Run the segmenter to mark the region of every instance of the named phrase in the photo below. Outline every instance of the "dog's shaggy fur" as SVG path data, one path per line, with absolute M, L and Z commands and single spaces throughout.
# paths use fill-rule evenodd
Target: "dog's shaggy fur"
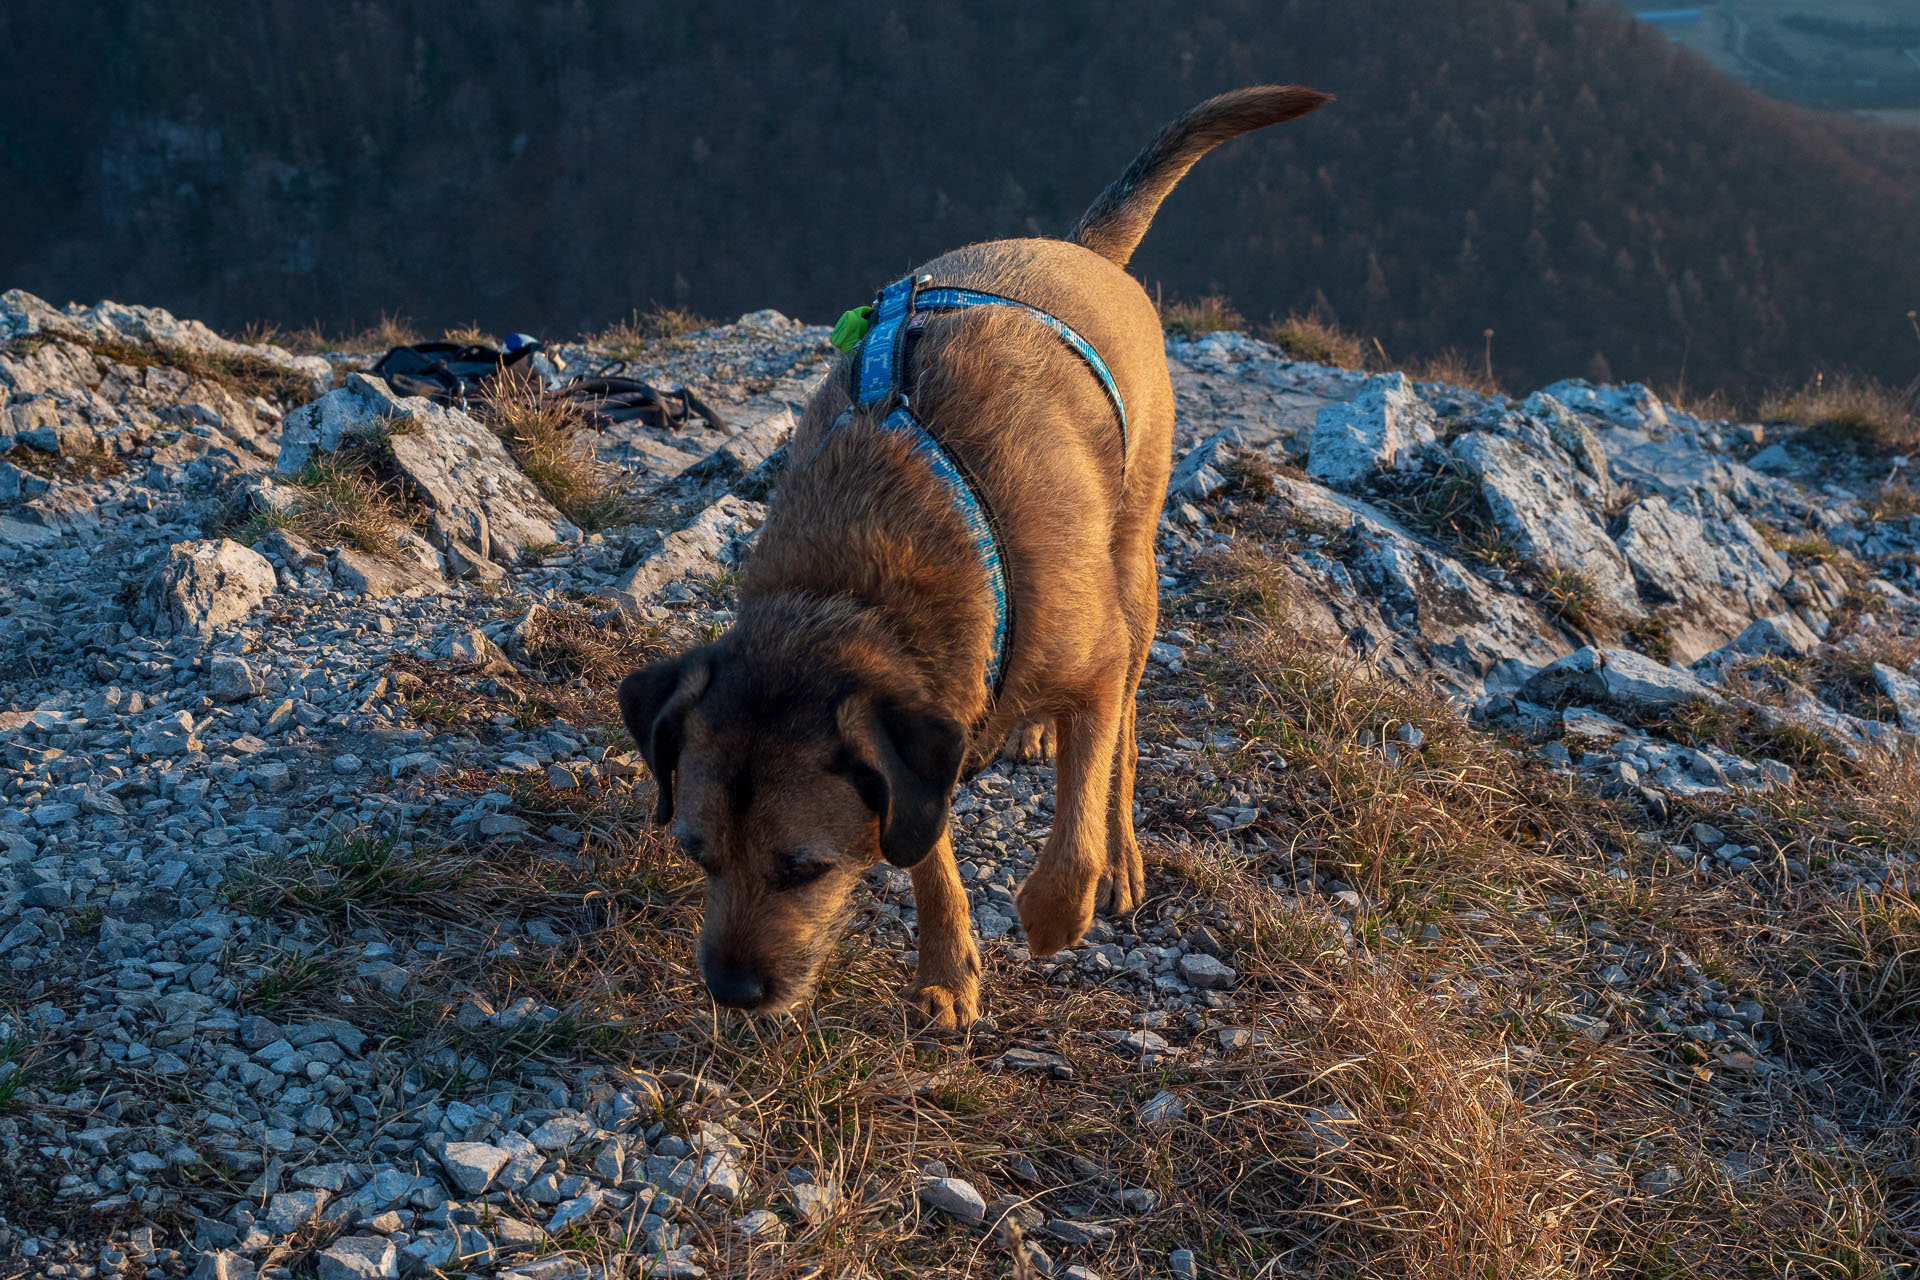
M 659 812 L 708 875 L 700 963 L 714 997 L 741 1008 L 782 1009 L 806 999 L 841 928 L 855 880 L 881 856 L 911 869 L 921 936 L 913 998 L 941 1026 L 977 1017 L 979 964 L 946 822 L 956 780 L 1027 722 L 1051 720 L 1057 729 L 1057 799 L 1053 829 L 1016 901 L 1032 954 L 1046 956 L 1078 941 L 1099 905 L 1119 915 L 1140 903 L 1145 876 L 1132 825 L 1135 695 L 1157 619 L 1154 536 L 1170 469 L 1174 408 L 1158 315 L 1125 267 L 1165 195 L 1201 155 L 1228 138 L 1314 110 L 1326 96 L 1300 87 L 1262 86 L 1213 98 L 1165 128 L 1063 240 L 996 241 L 957 250 L 915 269 L 938 284 L 995 292 L 1054 314 L 1090 341 L 1111 367 L 1128 411 L 1128 457 L 1122 458 L 1114 414 L 1096 379 L 1051 331 L 1008 308 L 931 315 L 908 364 L 911 404 L 978 483 L 1000 525 L 1014 622 L 1001 695 L 991 700 L 983 682 L 993 622 L 984 568 L 948 492 L 900 436 L 879 427 L 886 406 L 831 429 L 849 403 L 845 362 L 815 393 L 791 442 L 791 458 L 745 573 L 736 625 L 715 643 L 633 673 L 619 688 L 621 710 L 659 785 Z

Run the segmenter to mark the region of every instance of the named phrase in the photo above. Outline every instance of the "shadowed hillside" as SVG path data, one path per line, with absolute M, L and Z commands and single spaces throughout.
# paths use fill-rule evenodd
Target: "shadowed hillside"
M 1223 292 L 1252 320 L 1311 306 L 1381 341 L 1395 362 L 1492 344 L 1496 369 L 1517 385 L 1588 372 L 1752 393 L 1844 364 L 1905 383 L 1920 359 L 1905 313 L 1920 302 L 1920 136 L 1810 114 L 1758 97 L 1609 7 L 1576 0 L 1366 0 L 1188 5 L 988 2 L 956 10 L 579 3 L 358 4 L 350 15 L 282 1 L 230 7 L 113 0 L 0 14 L 0 281 L 61 298 L 119 296 L 168 305 L 234 328 L 256 319 L 347 328 L 394 308 L 425 323 L 558 330 L 600 325 L 656 300 L 722 316 L 765 305 L 828 318 L 896 271 L 961 241 L 1062 230 L 1160 122 L 1209 93 L 1258 80 L 1297 79 L 1341 95 L 1319 116 L 1229 148 L 1196 171 L 1149 237 L 1135 269 L 1171 297 Z

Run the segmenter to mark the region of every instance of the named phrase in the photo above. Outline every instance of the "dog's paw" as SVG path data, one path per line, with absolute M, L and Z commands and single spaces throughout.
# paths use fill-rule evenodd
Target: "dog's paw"
M 1016 897 L 1016 903 L 1031 955 L 1036 959 L 1062 951 L 1078 942 L 1093 921 L 1097 883 L 1091 878 L 1082 886 L 1045 878 L 1038 869 L 1022 885 Z
M 1100 878 L 1097 893 L 1097 908 L 1114 917 L 1127 915 L 1139 908 L 1145 897 L 1144 864 L 1137 844 L 1129 839 L 1111 858 Z
M 1043 763 L 1051 761 L 1055 757 L 1056 733 L 1054 723 L 1050 720 L 1028 722 L 1015 727 L 1007 736 L 999 754 L 1002 759 L 1023 763 Z
M 946 983 L 916 982 L 906 993 L 907 1001 L 926 1017 L 928 1027 L 946 1030 L 963 1029 L 972 1025 L 980 1016 L 978 982 L 971 979 Z

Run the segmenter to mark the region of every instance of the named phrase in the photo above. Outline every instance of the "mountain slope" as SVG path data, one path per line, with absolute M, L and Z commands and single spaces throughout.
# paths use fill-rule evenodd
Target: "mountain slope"
M 281 0 L 236 21 L 224 6 L 113 2 L 0 15 L 0 205 L 0 279 L 49 295 L 146 297 L 226 323 L 359 325 L 392 305 L 424 321 L 552 330 L 604 323 L 653 300 L 725 315 L 761 305 L 828 318 L 896 272 L 957 243 L 998 235 L 1059 234 L 1159 123 L 1208 93 L 1257 80 L 1298 79 L 1341 95 L 1317 117 L 1237 144 L 1200 165 L 1148 238 L 1135 270 L 1173 295 L 1224 292 L 1252 319 L 1318 304 L 1407 360 L 1492 339 L 1495 366 L 1516 383 L 1593 372 L 1746 391 L 1843 363 L 1905 382 L 1920 358 L 1904 313 L 1920 303 L 1920 137 L 1800 111 L 1759 97 L 1606 6 L 1578 0 L 1351 0 L 1212 6 L 988 3 L 932 13 L 846 5 L 824 15 L 787 6 L 575 3 L 359 4 L 350 22 Z

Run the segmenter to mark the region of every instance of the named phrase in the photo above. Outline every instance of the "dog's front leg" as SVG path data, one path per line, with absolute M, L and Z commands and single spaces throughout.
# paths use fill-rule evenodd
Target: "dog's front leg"
M 943 832 L 932 851 L 910 869 L 918 923 L 918 967 L 908 995 L 935 1026 L 944 1028 L 965 1027 L 978 1019 L 981 963 L 970 929 L 969 903 L 959 875 L 949 833 Z
M 1120 701 L 1126 674 L 1122 661 L 1104 664 L 1097 688 L 1081 709 L 1059 718 L 1055 818 L 1051 833 L 1016 899 L 1030 952 L 1035 958 L 1052 954 L 1076 943 L 1092 922 L 1098 885 L 1108 862 L 1108 803 L 1120 717 Z

